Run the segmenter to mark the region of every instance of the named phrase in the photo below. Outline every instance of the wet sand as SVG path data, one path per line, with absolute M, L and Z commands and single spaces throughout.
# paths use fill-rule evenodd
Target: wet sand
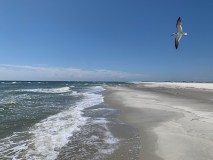
M 159 88 L 153 88 L 145 87 L 140 84 L 135 85 L 133 84 L 126 86 L 108 86 L 105 95 L 105 103 L 109 104 L 110 106 L 120 110 L 120 114 L 119 119 L 126 124 L 129 125 L 138 132 L 138 156 L 134 158 L 128 157 L 122 159 L 160 160 L 212 160 L 213 158 L 213 92 L 197 89 L 189 89 Z M 121 148 L 116 154 L 117 159 L 121 159 L 122 151 Z M 122 136 L 125 133 L 121 132 Z

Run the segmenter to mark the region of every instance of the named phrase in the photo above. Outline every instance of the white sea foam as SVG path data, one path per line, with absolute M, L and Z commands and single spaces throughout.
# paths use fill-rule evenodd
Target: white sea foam
M 22 136 L 27 134 L 24 132 L 14 132 L 14 134 L 12 136 L 4 138 L 5 139 L 0 139 L 0 157 L 3 159 L 12 159 L 14 160 L 19 159 L 15 157 L 15 155 L 19 155 L 21 152 L 22 151 L 27 149 L 28 148 L 27 145 L 28 141 L 27 140 L 23 140 L 17 141 L 17 139 L 20 139 L 24 137 Z
M 72 91 L 71 95 L 77 97 L 81 95 L 83 96 L 83 94 L 76 91 Z
M 86 124 L 87 118 L 82 116 L 84 109 L 92 106 L 97 105 L 103 102 L 103 96 L 100 94 L 96 94 L 91 92 L 89 93 L 83 93 L 84 99 L 76 103 L 74 108 L 73 105 L 70 109 L 51 116 L 43 120 L 36 124 L 26 133 L 15 133 L 11 136 L 0 140 L 0 157 L 3 157 L 16 160 L 17 159 L 40 160 L 40 159 L 51 160 L 55 159 L 59 153 L 61 147 L 67 144 L 69 139 L 73 134 L 74 132 L 79 131 L 82 126 Z M 23 134 L 28 134 L 30 138 L 26 140 L 22 141 L 16 141 L 22 136 L 19 136 Z
M 18 90 L 16 91 L 26 92 L 30 92 L 45 93 L 64 93 L 72 91 L 70 89 L 70 87 L 62 87 L 60 88 L 49 88 L 51 89 L 44 88 L 30 89 L 26 89 Z
M 27 99 L 31 99 L 31 96 L 27 94 L 22 94 L 18 95 L 13 95 L 5 97 L 1 99 L 0 100 L 0 104 L 5 105 L 10 104 L 12 104 L 10 105 L 15 104 L 19 101 Z
M 54 159 L 57 157 L 59 150 L 62 147 L 68 142 L 68 138 L 72 135 L 74 131 L 79 131 L 80 129 L 79 127 L 85 124 L 87 119 L 87 118 L 81 116 L 81 110 L 80 110 L 76 108 L 65 112 L 62 112 L 56 115 L 50 117 L 46 119 L 35 125 L 31 131 L 29 132 L 33 135 L 33 139 L 31 143 L 34 147 L 29 149 L 26 155 L 27 160 L 28 159 L 50 159 L 48 160 Z M 36 155 L 40 155 L 39 157 Z
M 105 143 L 110 144 L 114 144 L 118 143 L 119 140 L 116 138 L 112 136 L 114 135 L 110 134 L 112 133 L 108 131 L 108 132 L 105 133 L 105 140 L 104 138 Z
M 91 91 L 95 93 L 99 93 L 105 90 L 102 86 L 96 86 L 94 87 L 93 87 Z
M 104 118 L 98 118 L 93 121 L 94 124 L 98 124 L 105 128 L 104 136 L 103 140 L 105 144 L 107 144 L 104 148 L 100 147 L 98 150 L 100 155 L 101 154 L 109 154 L 113 153 L 118 146 L 117 145 L 119 141 L 119 139 L 115 138 L 110 131 L 107 125 L 110 122 L 108 121 Z
M 109 108 L 96 108 L 92 110 L 97 111 L 106 111 L 104 110 L 111 111 L 115 111 L 115 109 Z
M 109 122 L 104 118 L 98 118 L 94 120 L 93 123 L 98 124 L 105 124 Z

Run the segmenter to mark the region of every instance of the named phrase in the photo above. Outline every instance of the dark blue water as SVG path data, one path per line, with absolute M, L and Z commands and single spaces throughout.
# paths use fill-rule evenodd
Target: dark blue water
M 103 98 L 102 91 L 104 90 L 103 86 L 106 83 L 88 82 L 16 82 L 0 81 L 0 158 L 5 159 L 56 159 L 62 148 L 67 144 L 74 133 L 80 132 L 85 125 L 91 122 L 91 118 L 83 115 L 84 110 L 90 107 L 99 105 L 103 103 Z M 111 144 L 115 144 L 117 141 L 105 127 L 105 132 L 108 132 L 108 138 Z M 96 123 L 102 123 L 106 126 L 106 119 L 100 119 L 100 118 L 93 121 Z

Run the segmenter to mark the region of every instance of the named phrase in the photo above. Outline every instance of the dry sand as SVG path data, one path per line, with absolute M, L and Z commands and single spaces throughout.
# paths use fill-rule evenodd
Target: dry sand
M 111 106 L 116 108 L 121 111 L 120 119 L 126 123 L 132 126 L 139 131 L 139 133 L 141 144 L 139 159 L 146 160 L 162 160 L 160 159 L 169 160 L 213 160 L 213 92 L 205 91 L 197 89 L 159 88 L 161 87 L 154 88 L 144 87 L 142 84 L 132 85 L 126 86 L 108 86 L 105 95 L 105 102 Z

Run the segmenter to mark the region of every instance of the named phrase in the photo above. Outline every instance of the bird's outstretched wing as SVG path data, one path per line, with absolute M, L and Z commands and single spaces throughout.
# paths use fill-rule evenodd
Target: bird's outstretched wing
M 177 27 L 178 32 L 182 32 L 182 27 L 181 18 L 179 17 L 176 24 L 176 29 Z
M 177 50 L 179 43 L 179 42 L 182 36 L 182 34 L 177 34 L 175 38 L 175 47 Z

